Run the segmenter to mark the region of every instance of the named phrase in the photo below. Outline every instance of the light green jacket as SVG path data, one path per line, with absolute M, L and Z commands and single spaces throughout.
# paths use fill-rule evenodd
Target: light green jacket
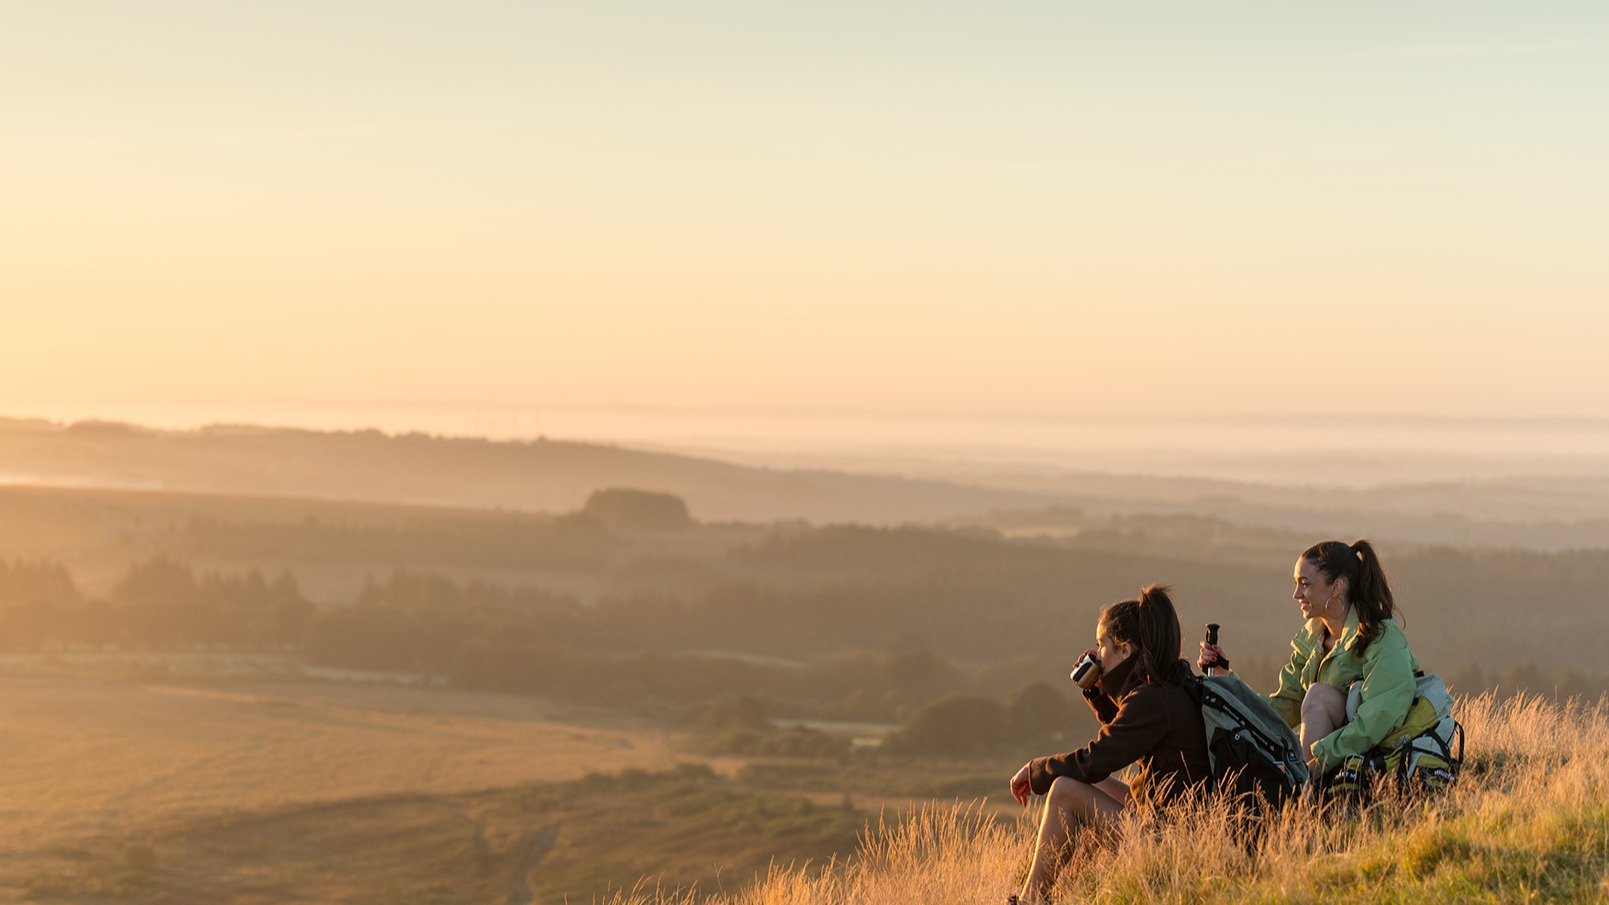
M 1310 620 L 1292 640 L 1292 656 L 1279 675 L 1279 688 L 1268 700 L 1293 728 L 1301 724 L 1301 704 L 1307 689 L 1319 681 L 1346 693 L 1354 681 L 1362 679 L 1360 702 L 1355 717 L 1314 744 L 1313 751 L 1322 770 L 1331 769 L 1348 756 L 1368 752 L 1405 719 L 1416 692 L 1415 672 L 1420 668 L 1395 620 L 1385 620 L 1373 641 L 1360 653 L 1359 621 L 1354 609 L 1349 614 L 1339 640 L 1327 655 L 1323 653 L 1324 623 L 1318 619 Z

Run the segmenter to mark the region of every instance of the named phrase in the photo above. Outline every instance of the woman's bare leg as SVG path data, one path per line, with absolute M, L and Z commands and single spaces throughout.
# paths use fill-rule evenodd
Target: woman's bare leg
M 1301 706 L 1301 728 L 1300 739 L 1306 759 L 1313 760 L 1312 748 L 1315 743 L 1341 726 L 1346 720 L 1346 694 L 1325 683 L 1317 682 L 1308 689 Z
M 1129 801 L 1129 787 L 1113 777 L 1093 785 L 1066 777 L 1057 777 L 1049 791 L 1037 838 L 1033 862 L 1020 895 L 1024 903 L 1040 902 L 1053 884 L 1057 874 L 1068 856 L 1073 832 L 1094 819 L 1111 819 L 1120 814 Z
M 1129 804 L 1131 797 L 1130 788 L 1127 783 L 1114 777 L 1110 777 L 1093 785 L 1110 797 L 1121 806 L 1125 807 Z

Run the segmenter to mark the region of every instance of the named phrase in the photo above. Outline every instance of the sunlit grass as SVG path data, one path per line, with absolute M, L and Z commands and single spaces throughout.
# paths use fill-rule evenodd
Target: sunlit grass
M 1137 814 L 1121 822 L 1109 846 L 1085 834 L 1053 897 L 1055 902 L 1178 903 L 1233 901 L 1246 903 L 1601 902 L 1609 895 L 1609 699 L 1558 703 L 1530 696 L 1498 701 L 1489 695 L 1460 701 L 1457 711 L 1468 732 L 1467 763 L 1460 785 L 1442 796 L 1424 800 L 1383 788 L 1366 807 L 1294 801 L 1251 832 L 1221 800 L 1198 801 L 1164 815 Z M 780 865 L 766 878 L 740 891 L 712 895 L 703 900 L 727 905 L 1000 902 L 1021 883 L 1031 846 L 1033 820 L 995 822 L 974 806 L 928 809 L 908 820 L 871 829 L 856 856 L 815 871 Z M 698 901 L 698 892 L 637 889 L 617 894 L 615 905 L 661 905 Z

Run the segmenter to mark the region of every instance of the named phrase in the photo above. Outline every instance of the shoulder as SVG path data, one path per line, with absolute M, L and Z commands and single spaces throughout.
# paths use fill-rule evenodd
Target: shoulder
M 1377 662 L 1382 659 L 1391 658 L 1405 658 L 1411 655 L 1405 635 L 1394 620 L 1388 619 L 1380 623 L 1378 633 L 1365 650 L 1363 658 L 1366 662 Z
M 1379 625 L 1379 631 L 1371 645 L 1371 649 L 1377 646 L 1387 650 L 1395 650 L 1406 651 L 1408 647 L 1406 637 L 1399 625 L 1392 619 L 1385 619 Z
M 1121 707 L 1130 714 L 1157 713 L 1165 713 L 1177 710 L 1189 710 L 1198 709 L 1198 704 L 1186 686 L 1169 682 L 1155 683 L 1148 682 L 1138 686 L 1125 697 Z
M 1137 709 L 1142 710 L 1156 707 L 1161 701 L 1165 700 L 1166 692 L 1162 686 L 1148 682 L 1137 685 L 1122 696 L 1118 703 L 1121 710 L 1132 712 Z

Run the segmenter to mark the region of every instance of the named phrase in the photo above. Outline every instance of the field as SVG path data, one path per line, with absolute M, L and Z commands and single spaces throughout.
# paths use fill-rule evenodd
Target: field
M 384 682 L 272 680 L 260 676 L 271 656 L 104 654 L 0 658 L 0 721 L 7 738 L 0 750 L 0 901 L 51 903 L 370 902 L 508 903 L 588 901 L 647 882 L 668 889 L 732 890 L 748 885 L 776 864 L 824 865 L 852 854 L 869 821 L 903 812 L 939 790 L 874 769 L 854 771 L 812 763 L 699 754 L 692 735 L 621 713 L 534 698 Z
M 492 853 L 519 852 L 539 829 L 501 819 L 498 790 L 573 780 L 588 774 L 668 767 L 673 759 L 666 734 L 622 718 L 566 711 L 535 699 L 390 686 L 307 683 L 184 686 L 77 676 L 8 674 L 0 678 L 0 724 L 7 728 L 0 756 L 5 818 L 0 825 L 0 887 L 7 899 L 86 901 L 117 886 L 50 879 L 108 873 L 113 881 L 151 859 L 178 872 L 159 883 L 175 901 L 202 901 L 202 887 L 227 890 L 266 876 L 277 876 L 261 901 L 279 900 L 287 877 L 305 885 L 322 879 L 354 889 L 409 864 L 428 874 L 444 855 L 406 850 L 455 839 Z

